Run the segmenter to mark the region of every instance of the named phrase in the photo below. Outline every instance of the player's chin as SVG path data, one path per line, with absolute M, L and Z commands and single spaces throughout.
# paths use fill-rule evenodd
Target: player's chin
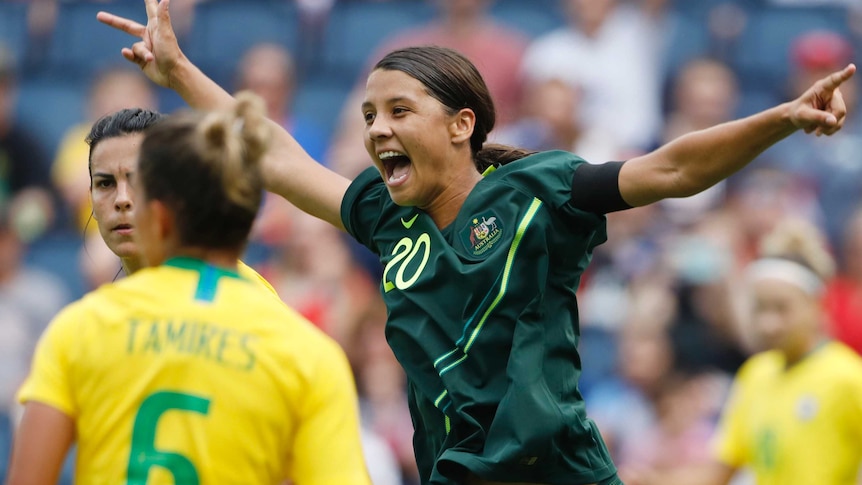
M 139 250 L 135 241 L 129 238 L 124 238 L 119 241 L 114 241 L 108 245 L 112 252 L 117 256 L 121 258 L 134 258 L 139 256 Z
M 404 207 L 409 207 L 418 206 L 417 202 L 413 196 L 406 190 L 403 187 L 399 186 L 397 187 L 387 187 L 390 197 L 395 204 Z

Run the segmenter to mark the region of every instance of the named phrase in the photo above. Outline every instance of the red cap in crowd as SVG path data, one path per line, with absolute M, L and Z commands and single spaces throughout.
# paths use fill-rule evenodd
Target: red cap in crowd
M 791 56 L 795 65 L 800 68 L 809 69 L 836 69 L 844 66 L 851 61 L 853 54 L 853 49 L 850 41 L 834 31 L 819 30 L 806 33 L 798 37 L 793 43 L 791 49 Z

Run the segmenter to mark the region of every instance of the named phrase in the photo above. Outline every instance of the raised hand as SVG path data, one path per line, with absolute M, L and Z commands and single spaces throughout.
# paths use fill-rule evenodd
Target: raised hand
M 165 87 L 172 87 L 173 74 L 178 63 L 186 59 L 180 49 L 171 23 L 169 11 L 170 0 L 144 0 L 148 20 L 146 26 L 132 20 L 114 15 L 107 12 L 99 12 L 96 17 L 100 22 L 127 33 L 142 40 L 133 44 L 131 48 L 123 48 L 121 52 L 124 58 L 138 65 L 147 76 L 154 82 Z
M 798 98 L 791 103 L 790 118 L 795 127 L 803 129 L 807 133 L 814 133 L 818 136 L 823 135 L 831 135 L 840 130 L 843 125 L 846 114 L 846 106 L 839 87 L 854 75 L 856 68 L 855 64 L 850 64 L 842 70 L 835 72 L 817 82 Z

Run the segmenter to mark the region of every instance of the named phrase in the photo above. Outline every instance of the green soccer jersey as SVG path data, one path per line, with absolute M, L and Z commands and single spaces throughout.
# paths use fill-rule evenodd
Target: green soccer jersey
M 342 205 L 342 217 L 348 232 L 378 255 L 385 267 L 380 287 L 389 313 L 385 336 L 409 379 L 409 403 L 415 429 L 414 446 L 423 484 L 455 484 L 468 471 L 489 480 L 572 485 L 594 483 L 615 474 L 615 467 L 594 423 L 586 417 L 583 399 L 577 387 L 581 364 L 577 349 L 579 329 L 575 291 L 594 247 L 606 240 L 605 216 L 570 207 L 574 170 L 585 161 L 569 153 L 556 151 L 536 154 L 501 167 L 486 175 L 471 191 L 453 224 L 441 230 L 423 210 L 395 205 L 375 167 L 364 172 L 351 184 Z

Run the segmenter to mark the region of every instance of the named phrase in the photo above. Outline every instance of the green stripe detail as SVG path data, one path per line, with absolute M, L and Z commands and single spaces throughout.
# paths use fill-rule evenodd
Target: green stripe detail
M 223 277 L 241 279 L 238 272 L 212 265 L 202 260 L 188 257 L 177 257 L 169 259 L 164 265 L 178 268 L 196 271 L 199 273 L 199 279 L 194 298 L 198 301 L 209 302 L 214 301 L 219 279 Z
M 484 313 L 475 328 L 470 335 L 462 350 L 457 347 L 435 360 L 434 364 L 435 368 L 444 361 L 455 354 L 460 353 L 459 358 L 437 372 L 441 376 L 456 367 L 468 357 L 467 353 L 475 342 L 489 316 L 503 299 L 508 289 L 508 285 L 514 260 L 521 241 L 527 229 L 542 205 L 542 201 L 535 197 L 520 223 L 509 249 L 498 293 Z
M 439 371 L 439 375 L 443 376 L 442 375 L 447 372 L 451 369 L 455 367 L 463 361 L 468 357 L 468 356 L 465 349 L 465 352 L 462 356 L 462 357 L 457 360 L 446 367 Z
M 444 360 L 450 356 L 458 350 L 457 348 L 448 352 L 436 360 L 435 361 L 433 365 L 436 368 L 440 362 Z
M 443 400 L 448 393 L 448 390 L 444 390 L 435 400 L 434 403 L 435 407 L 439 407 L 440 402 Z
M 519 225 L 508 254 L 499 293 L 486 311 L 464 348 L 465 353 L 469 351 L 491 312 L 492 312 L 503 298 L 506 292 L 512 266 L 515 255 L 525 232 L 540 207 L 542 203 L 538 198 L 534 198 L 526 214 Z
M 448 415 L 444 415 L 445 428 L 447 436 L 450 433 L 451 429 L 451 424 L 450 419 Z

